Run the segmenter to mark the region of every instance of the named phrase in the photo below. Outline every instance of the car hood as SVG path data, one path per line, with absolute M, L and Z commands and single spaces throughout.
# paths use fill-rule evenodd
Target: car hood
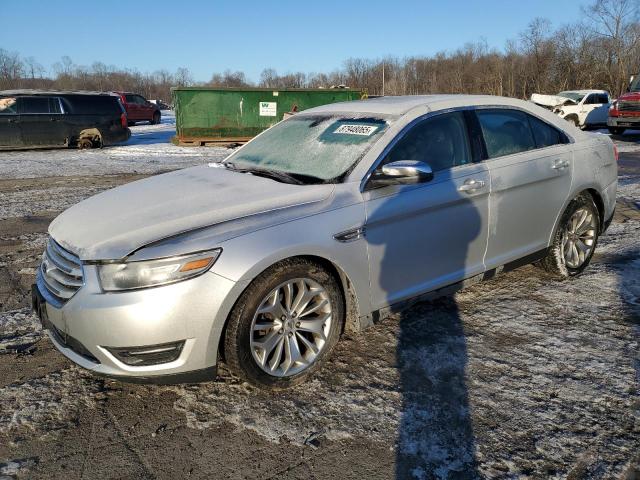
M 577 105 L 577 102 L 567 97 L 560 96 L 556 95 L 532 94 L 531 97 L 531 101 L 539 105 L 549 107 L 553 107 L 566 104 L 569 105 Z
M 106 191 L 81 202 L 60 214 L 49 226 L 49 233 L 58 243 L 84 260 L 103 260 L 124 258 L 136 250 L 146 245 L 187 232 L 246 217 L 254 217 L 303 205 L 311 205 L 329 197 L 334 189 L 334 185 L 327 184 L 313 185 L 296 185 L 281 183 L 267 178 L 231 171 L 214 164 L 209 164 L 155 176 Z

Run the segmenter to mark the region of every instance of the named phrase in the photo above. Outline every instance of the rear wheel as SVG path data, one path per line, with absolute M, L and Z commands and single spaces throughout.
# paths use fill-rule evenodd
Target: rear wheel
M 622 135 L 626 129 L 623 127 L 608 127 L 609 132 L 613 135 Z
M 559 278 L 565 278 L 579 274 L 588 266 L 596 246 L 600 230 L 600 222 L 599 213 L 590 195 L 582 194 L 571 201 L 561 218 L 550 249 L 546 257 L 540 261 L 540 265 L 549 272 Z
M 565 120 L 572 124 L 577 128 L 581 128 L 580 123 L 578 117 L 574 115 L 569 115 L 571 116 L 565 117 Z
M 304 259 L 293 259 L 281 262 L 259 275 L 250 285 L 238 301 L 231 313 L 227 327 L 224 343 L 225 360 L 230 370 L 248 382 L 265 389 L 278 390 L 289 388 L 306 380 L 318 369 L 334 347 L 339 337 L 344 320 L 343 297 L 337 281 L 331 274 L 315 263 Z
M 92 140 L 88 138 L 82 138 L 78 140 L 78 148 L 81 149 L 89 149 L 93 148 L 94 145 Z

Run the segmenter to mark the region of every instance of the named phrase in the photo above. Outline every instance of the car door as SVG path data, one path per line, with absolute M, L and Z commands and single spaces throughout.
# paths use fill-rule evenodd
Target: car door
M 581 115 L 584 119 L 584 125 L 589 125 L 606 124 L 610 102 L 608 94 L 598 93 L 593 93 L 588 95 L 585 99 L 581 109 Z
M 66 128 L 59 101 L 57 97 L 37 96 L 26 96 L 18 98 L 18 110 L 20 114 L 20 126 L 22 138 L 25 145 L 32 146 L 49 146 L 64 145 L 67 139 Z
M 129 121 L 137 121 L 141 120 L 140 110 L 140 106 L 138 104 L 137 95 L 130 94 L 126 94 L 125 97 L 127 104 L 127 115 Z
M 142 120 L 151 120 L 155 109 L 150 102 L 140 95 L 136 95 L 137 99 L 138 99 L 141 117 Z
M 491 217 L 491 223 L 485 263 L 488 270 L 541 251 L 547 247 L 558 215 L 567 198 L 571 184 L 572 152 L 566 134 L 538 118 L 518 110 L 493 109 L 478 109 L 476 113 L 486 146 L 488 167 L 491 177 L 491 191 L 489 208 Z
M 489 174 L 485 163 L 473 163 L 474 150 L 470 145 L 465 114 L 461 111 L 431 116 L 418 122 L 399 136 L 378 167 L 391 161 L 406 160 L 417 160 L 429 163 L 435 174 L 430 182 L 413 185 L 392 185 L 375 188 L 375 183 L 371 179 L 363 192 L 366 213 L 365 236 L 369 256 L 372 305 L 377 309 L 456 282 L 484 271 L 483 258 L 487 243 L 488 215 Z
M 19 121 L 19 117 L 17 109 L 17 97 L 0 97 L 0 147 L 19 147 L 23 145 L 22 140 Z

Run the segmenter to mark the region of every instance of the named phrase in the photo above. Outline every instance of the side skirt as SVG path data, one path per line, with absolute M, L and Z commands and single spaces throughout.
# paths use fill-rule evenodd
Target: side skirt
M 369 315 L 360 318 L 360 329 L 362 330 L 395 313 L 403 311 L 418 303 L 435 300 L 435 299 L 452 295 L 461 290 L 471 285 L 493 278 L 502 272 L 508 272 L 540 260 L 547 255 L 549 248 L 546 248 L 539 251 L 503 265 L 474 276 L 455 283 L 388 306 L 373 312 Z

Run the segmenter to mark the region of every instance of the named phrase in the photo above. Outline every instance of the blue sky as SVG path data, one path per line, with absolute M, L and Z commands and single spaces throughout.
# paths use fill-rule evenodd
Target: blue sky
M 213 73 L 228 69 L 244 71 L 250 79 L 257 80 L 263 68 L 272 66 L 280 73 L 298 71 L 309 72 L 330 71 L 339 67 L 347 57 L 379 58 L 388 55 L 426 55 L 445 50 L 452 51 L 468 42 L 485 39 L 491 47 L 503 48 L 507 39 L 515 38 L 535 16 L 549 18 L 554 28 L 578 20 L 581 8 L 588 0 L 510 0 L 404 1 L 400 0 L 338 1 L 175 1 L 154 0 L 97 2 L 95 7 L 85 0 L 0 0 L 0 10 L 6 21 L 0 29 L 0 48 L 20 53 L 24 57 L 32 56 L 48 69 L 65 54 L 77 64 L 89 65 L 95 61 L 148 72 L 163 68 L 173 71 L 179 67 L 188 67 L 197 81 L 207 81 Z

